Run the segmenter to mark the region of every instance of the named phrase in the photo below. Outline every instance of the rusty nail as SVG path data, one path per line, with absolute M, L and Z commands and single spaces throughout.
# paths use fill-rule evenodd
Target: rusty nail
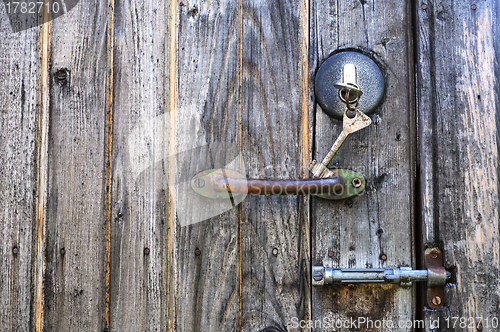
M 472 10 L 476 10 L 477 8 L 478 7 L 474 4 L 472 4 L 471 7 Z
M 362 183 L 362 182 L 359 178 L 355 178 L 352 180 L 352 184 L 354 188 L 358 188 L 361 187 Z
M 328 254 L 329 257 L 333 257 L 334 256 L 334 252 L 333 251 L 329 251 Z
M 380 257 L 381 260 L 386 261 L 387 260 L 387 256 L 385 254 L 381 254 Z
M 13 247 L 12 252 L 15 256 L 16 255 L 19 253 L 19 248 L 17 247 Z
M 436 250 L 432 250 L 430 253 L 431 258 L 435 259 L 438 258 L 438 252 Z
M 194 181 L 195 186 L 198 188 L 204 187 L 205 183 L 204 179 L 200 178 L 196 178 Z
M 427 5 L 426 4 L 422 4 L 421 7 L 424 11 L 425 10 L 427 9 Z
M 197 248 L 195 251 L 195 255 L 198 256 L 202 255 L 201 254 L 201 250 Z
M 60 249 L 60 254 L 63 255 L 65 255 L 65 249 L 63 248 Z
M 277 248 L 273 248 L 272 253 L 275 257 L 276 256 L 278 255 L 278 249 Z
M 68 73 L 67 69 L 63 68 L 60 68 L 55 74 L 55 78 L 59 81 L 63 81 L 67 79 L 68 77 Z
M 144 255 L 149 255 L 150 253 L 150 249 L 146 247 L 145 249 L 144 247 Z
M 315 281 L 321 281 L 323 279 L 323 275 L 322 272 L 317 271 L 317 272 L 314 273 L 313 277 Z
M 442 299 L 438 296 L 436 296 L 432 298 L 432 301 L 431 301 L 434 306 L 440 306 L 442 302 Z

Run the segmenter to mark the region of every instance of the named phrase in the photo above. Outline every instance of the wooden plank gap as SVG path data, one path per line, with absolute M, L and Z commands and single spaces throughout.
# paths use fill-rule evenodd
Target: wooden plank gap
M 175 280 L 172 281 L 172 276 L 175 276 L 176 256 L 175 257 L 176 231 L 175 196 L 174 192 L 175 176 L 175 160 L 174 156 L 176 152 L 176 117 L 177 57 L 177 39 L 178 33 L 177 29 L 178 13 L 177 1 L 171 1 L 169 11 L 170 15 L 169 20 L 169 42 L 165 44 L 168 48 L 164 54 L 169 54 L 168 65 L 169 74 L 168 91 L 168 120 L 167 127 L 168 133 L 167 148 L 168 152 L 167 161 L 167 218 L 167 239 L 166 243 L 167 249 L 166 279 L 167 299 L 166 303 L 167 315 L 167 331 L 172 331 L 176 330 L 176 305 Z
M 40 47 L 41 69 L 39 81 L 39 88 L 37 118 L 36 161 L 35 174 L 36 183 L 35 188 L 36 197 L 35 214 L 35 235 L 33 267 L 32 276 L 33 292 L 32 303 L 32 324 L 33 330 L 38 332 L 42 330 L 43 324 L 43 278 L 45 261 L 44 234 L 44 220 L 46 200 L 47 182 L 48 144 L 48 123 L 49 91 L 48 80 L 50 31 L 50 27 L 49 23 L 50 15 L 49 11 L 43 11 L 41 19 L 45 23 L 41 25 L 40 34 Z M 43 5 L 48 4 L 49 0 L 45 0 Z

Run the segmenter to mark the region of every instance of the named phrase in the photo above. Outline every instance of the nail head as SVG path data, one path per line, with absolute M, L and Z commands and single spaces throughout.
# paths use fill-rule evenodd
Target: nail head
M 476 10 L 477 8 L 478 7 L 474 4 L 472 4 L 471 7 L 472 10 Z
M 334 256 L 334 252 L 333 251 L 329 251 L 328 254 L 329 257 L 333 257 Z
M 60 254 L 63 255 L 65 255 L 65 249 L 63 248 L 60 249 Z
M 144 255 L 149 255 L 150 253 L 150 249 L 146 247 L 145 249 L 144 247 Z
M 442 300 L 439 296 L 435 296 L 434 298 L 433 296 L 431 303 L 432 301 L 432 304 L 436 306 L 440 306 L 442 302 Z
M 426 4 L 422 4 L 421 7 L 424 11 L 425 10 L 427 9 L 427 5 Z
M 272 253 L 275 257 L 276 256 L 278 255 L 278 249 L 277 248 L 273 248 Z
M 197 248 L 195 251 L 195 255 L 198 256 L 202 255 L 201 254 L 201 250 Z
M 16 255 L 19 253 L 19 248 L 18 247 L 14 247 L 12 250 L 12 252 L 15 256 Z

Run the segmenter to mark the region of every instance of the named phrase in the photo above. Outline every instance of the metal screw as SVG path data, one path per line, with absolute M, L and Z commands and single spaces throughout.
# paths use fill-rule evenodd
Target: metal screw
M 421 7 L 424 11 L 425 10 L 427 9 L 427 5 L 426 4 L 422 4 Z
M 431 301 L 434 306 L 440 306 L 442 302 L 442 299 L 438 296 L 434 296 L 436 297 L 433 297 Z
M 477 8 L 478 7 L 474 4 L 472 4 L 471 7 L 472 10 L 476 10 Z
M 352 184 L 354 188 L 358 188 L 361 187 L 362 183 L 362 182 L 359 178 L 355 178 L 352 180 Z
M 321 281 L 323 278 L 323 273 L 318 271 L 314 273 L 313 278 L 316 281 Z
M 63 248 L 60 249 L 60 254 L 64 256 L 65 254 L 65 249 Z
M 145 249 L 144 247 L 144 255 L 149 255 L 150 253 L 150 249 L 146 247 Z
M 277 248 L 273 248 L 272 253 L 275 257 L 276 256 L 278 255 L 278 249 Z
M 18 247 L 14 247 L 12 250 L 13 255 L 17 255 L 19 252 L 19 248 Z
M 123 216 L 123 214 L 120 210 L 117 214 L 118 218 L 122 218 Z
M 197 248 L 195 251 L 195 255 L 198 256 L 202 255 L 201 254 L 201 250 Z
M 387 260 L 387 256 L 385 254 L 381 254 L 380 257 L 381 260 L 386 261 Z
M 430 254 L 431 258 L 435 259 L 438 258 L 438 252 L 436 250 L 432 250 Z
M 55 78 L 59 81 L 63 81 L 67 79 L 68 77 L 68 73 L 67 69 L 63 68 L 60 68 L 55 74 Z
M 204 187 L 205 183 L 204 179 L 200 178 L 196 178 L 194 181 L 195 186 L 198 188 L 200 188 Z
M 333 251 L 329 251 L 328 254 L 329 257 L 333 257 L 334 256 L 334 252 Z

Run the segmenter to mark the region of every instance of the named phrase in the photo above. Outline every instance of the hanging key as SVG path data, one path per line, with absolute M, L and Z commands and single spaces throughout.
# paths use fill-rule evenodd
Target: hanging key
M 372 122 L 370 118 L 366 115 L 357 109 L 351 106 L 346 106 L 344 111 L 343 122 L 343 129 L 339 136 L 333 145 L 331 149 L 327 155 L 321 163 L 319 163 L 315 160 L 310 164 L 309 169 L 313 176 L 319 178 L 329 177 L 333 174 L 327 167 L 330 162 L 333 158 L 348 135 L 358 131 L 369 126 Z M 355 118 L 350 118 L 346 115 L 349 108 L 353 109 L 356 113 Z

